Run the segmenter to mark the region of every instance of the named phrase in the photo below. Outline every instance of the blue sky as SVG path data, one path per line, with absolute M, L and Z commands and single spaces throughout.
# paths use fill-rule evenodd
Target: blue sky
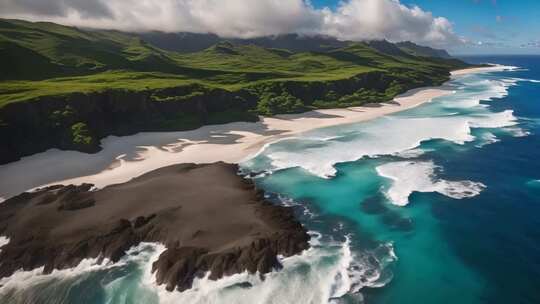
M 504 54 L 527 53 L 540 54 L 540 0 L 401 0 L 401 3 L 409 6 L 416 5 L 426 11 L 432 12 L 434 16 L 446 17 L 452 24 L 454 32 L 461 37 L 465 38 L 471 42 L 469 45 L 455 48 L 453 53 L 491 53 Z M 316 7 L 322 7 L 326 6 L 335 9 L 339 2 L 338 0 L 312 0 L 311 3 Z

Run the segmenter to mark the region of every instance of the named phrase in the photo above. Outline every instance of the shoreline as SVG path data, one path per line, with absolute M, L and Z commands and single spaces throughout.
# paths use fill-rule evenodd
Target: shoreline
M 133 178 L 162 167 L 182 163 L 211 163 L 221 161 L 229 163 L 239 163 L 257 154 L 265 145 L 315 129 L 345 124 L 362 122 L 413 108 L 439 97 L 452 94 L 452 89 L 443 84 L 439 87 L 426 87 L 414 89 L 396 97 L 393 102 L 374 107 L 367 106 L 346 108 L 316 110 L 298 114 L 287 114 L 270 117 L 261 117 L 260 121 L 255 123 L 239 122 L 217 125 L 208 125 L 192 131 L 139 133 L 131 136 L 120 137 L 110 136 L 102 140 L 103 150 L 95 154 L 87 154 L 79 152 L 53 149 L 24 158 L 19 161 L 0 166 L 0 202 L 23 191 L 53 184 L 75 184 L 90 183 L 99 188 L 128 181 Z M 452 77 L 475 73 L 504 70 L 504 66 L 483 67 L 452 71 Z M 30 178 L 26 172 L 35 172 Z

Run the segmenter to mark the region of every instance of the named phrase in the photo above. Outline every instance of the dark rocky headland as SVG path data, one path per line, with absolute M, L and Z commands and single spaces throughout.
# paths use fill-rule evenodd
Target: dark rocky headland
M 0 204 L 0 234 L 9 238 L 9 243 L 0 249 L 0 278 L 7 277 L 19 269 L 30 270 L 43 267 L 45 273 L 76 266 L 85 258 L 107 258 L 114 262 L 124 256 L 129 248 L 143 242 L 159 242 L 165 245 L 166 249 L 153 264 L 152 270 L 158 284 L 165 284 L 168 290 L 185 290 L 191 287 L 194 279 L 210 271 L 210 278 L 215 279 L 244 271 L 266 273 L 280 267 L 277 255 L 289 256 L 297 254 L 308 248 L 309 235 L 295 218 L 291 209 L 269 203 L 250 181 L 237 174 L 238 166 L 222 163 L 204 165 L 184 164 L 165 167 L 140 176 L 126 183 L 109 186 L 100 190 L 92 191 L 92 185 L 52 186 L 21 194 Z

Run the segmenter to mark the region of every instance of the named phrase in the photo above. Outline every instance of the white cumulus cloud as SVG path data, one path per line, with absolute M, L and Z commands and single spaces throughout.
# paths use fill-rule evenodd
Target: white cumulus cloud
M 345 39 L 358 40 L 384 38 L 393 41 L 402 41 L 406 40 L 433 45 L 445 45 L 460 44 L 461 40 L 453 32 L 451 23 L 445 17 L 436 17 L 417 6 L 409 7 L 402 4 L 396 0 L 351 0 L 340 4 L 336 11 L 323 9 L 324 21 L 323 31 L 327 34 Z
M 451 23 L 445 17 L 436 17 L 417 6 L 406 6 L 398 0 L 342 0 L 335 9 L 315 9 L 308 0 L 66 0 L 0 0 L 0 17 L 17 18 L 32 20 L 43 20 L 78 26 L 133 31 L 159 30 L 169 32 L 187 31 L 194 32 L 210 32 L 226 37 L 253 37 L 289 33 L 324 34 L 343 39 L 357 40 L 374 39 L 387 39 L 393 41 L 409 40 L 434 46 L 449 46 L 460 44 L 462 40 L 454 34 Z

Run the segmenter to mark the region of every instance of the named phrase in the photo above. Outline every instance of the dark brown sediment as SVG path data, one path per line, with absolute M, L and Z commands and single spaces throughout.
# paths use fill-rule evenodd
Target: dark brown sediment
M 114 185 L 92 192 L 92 185 L 85 184 L 78 186 L 53 186 L 18 195 L 0 204 L 0 234 L 10 239 L 9 243 L 0 249 L 0 277 L 8 277 L 18 270 L 29 270 L 44 267 L 44 273 L 76 266 L 85 258 L 107 258 L 114 262 L 123 257 L 128 249 L 142 242 L 160 242 L 167 248 L 152 265 L 158 284 L 165 284 L 168 290 L 185 290 L 191 287 L 194 279 L 209 272 L 211 280 L 244 271 L 266 273 L 280 267 L 277 255 L 289 256 L 297 254 L 308 248 L 309 235 L 295 218 L 291 209 L 266 202 L 261 192 L 257 190 L 250 180 L 237 175 L 238 165 L 219 163 L 204 165 L 182 164 L 161 168 L 143 175 L 123 184 Z

